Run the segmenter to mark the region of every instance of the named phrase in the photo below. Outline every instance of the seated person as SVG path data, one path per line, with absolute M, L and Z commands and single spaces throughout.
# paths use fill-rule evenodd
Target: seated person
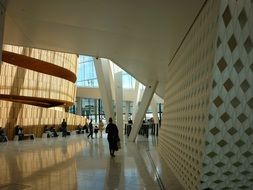
M 15 135 L 18 135 L 18 140 L 23 140 L 24 136 L 23 129 L 21 126 L 17 125 L 15 128 Z
M 44 128 L 44 134 L 45 132 L 47 134 L 47 138 L 50 138 L 52 136 L 51 131 L 46 124 Z
M 5 133 L 4 128 L 0 127 L 0 142 L 7 142 L 7 140 L 8 142 L 7 137 Z
M 52 135 L 52 137 L 58 137 L 58 135 L 56 131 L 55 126 L 52 126 L 50 129 L 50 131 Z

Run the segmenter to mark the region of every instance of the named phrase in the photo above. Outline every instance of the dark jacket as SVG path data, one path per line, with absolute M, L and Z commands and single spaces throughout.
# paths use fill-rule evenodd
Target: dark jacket
M 106 128 L 106 133 L 108 133 L 107 139 L 110 140 L 117 141 L 119 140 L 118 133 L 118 129 L 116 125 L 112 123 L 109 123 Z

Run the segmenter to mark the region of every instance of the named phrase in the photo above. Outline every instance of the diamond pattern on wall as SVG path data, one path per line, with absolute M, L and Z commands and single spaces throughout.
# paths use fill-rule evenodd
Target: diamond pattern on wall
M 248 37 L 245 42 L 244 45 L 245 49 L 247 52 L 249 54 L 253 47 L 253 45 L 252 41 L 250 37 Z
M 222 57 L 218 63 L 217 65 L 221 73 L 222 72 L 223 72 L 227 66 L 227 64 L 224 58 Z
M 218 48 L 220 46 L 221 42 L 220 37 L 218 37 L 217 40 L 216 47 Z
M 216 97 L 214 101 L 213 101 L 216 106 L 217 107 L 218 107 L 223 103 L 222 99 L 218 96 L 219 97 Z
M 248 20 L 247 17 L 246 13 L 244 9 L 245 8 L 243 8 L 239 15 L 238 19 L 241 27 L 243 29 Z
M 237 44 L 236 40 L 234 36 L 235 35 L 232 35 L 229 40 L 228 43 L 229 47 L 231 52 L 234 52 L 232 51 L 236 48 Z
M 225 124 L 230 118 L 230 117 L 226 112 L 224 113 L 220 116 L 220 118 Z
M 168 68 L 168 73 L 169 79 L 167 80 L 166 93 L 164 100 L 164 112 L 161 130 L 159 136 L 159 150 L 161 155 L 186 189 L 250 189 L 253 185 L 253 177 L 249 175 L 253 173 L 252 145 L 253 143 L 253 108 L 253 88 L 253 80 L 252 76 L 253 72 L 253 59 L 252 42 L 253 20 L 252 16 L 253 9 L 248 0 L 223 0 L 221 1 L 207 1 L 206 5 L 179 50 L 179 51 Z
M 241 58 L 239 58 L 234 65 L 234 67 L 238 74 L 240 73 L 240 72 L 243 68 L 244 67 L 240 59 Z
M 217 35 L 217 16 L 219 5 L 219 1 L 207 1 L 206 5 L 199 16 L 174 59 L 172 63 L 168 66 L 168 76 L 171 76 L 167 83 L 166 90 L 166 94 L 164 98 L 164 111 L 162 125 L 159 135 L 159 151 L 164 159 L 183 185 L 185 189 L 198 189 L 199 187 L 203 164 L 203 148 L 207 142 L 204 137 L 206 126 L 208 120 L 212 121 L 213 115 L 207 112 L 209 105 L 209 93 L 212 87 L 216 85 L 219 81 L 212 80 L 213 65 L 214 59 L 214 46 L 221 46 L 221 37 L 216 39 Z M 217 96 L 212 98 L 214 106 L 223 107 L 222 98 Z M 220 73 L 226 70 L 227 64 L 225 59 L 220 58 Z M 207 154 L 210 159 L 218 157 L 217 151 L 209 151 Z M 218 135 L 220 130 L 214 126 L 211 131 L 213 136 Z M 216 175 L 215 172 L 206 172 L 206 176 L 211 176 Z M 223 146 L 224 142 L 220 142 L 220 145 Z M 222 163 L 215 162 L 220 166 Z M 226 20 L 228 16 L 224 15 Z
M 222 0 L 219 18 L 218 36 L 221 44 L 228 44 L 219 47 L 216 45 L 213 77 L 212 81 L 216 81 L 216 85 L 212 86 L 212 90 L 210 99 L 211 102 L 208 114 L 214 116 L 208 122 L 207 134 L 204 154 L 202 182 L 199 189 L 251 189 L 253 185 L 252 175 L 253 171 L 253 89 L 253 38 L 252 34 L 253 28 L 253 4 L 246 0 Z M 207 173 L 216 173 L 216 175 L 208 176 Z M 210 152 L 214 155 L 216 157 L 210 157 Z
M 250 67 L 250 68 L 253 73 L 253 62 Z
M 244 80 L 241 84 L 240 86 L 244 93 L 247 92 L 247 91 L 250 87 L 250 85 L 248 81 L 246 80 Z
M 242 123 L 247 119 L 247 116 L 243 113 L 242 113 L 237 117 L 241 124 Z
M 243 153 L 243 157 L 244 156 L 247 158 L 252 156 L 253 154 L 251 152 L 247 151 Z
M 222 140 L 217 143 L 220 147 L 226 146 L 224 145 L 229 144 L 224 140 Z
M 227 27 L 230 22 L 232 18 L 229 6 L 227 6 L 223 14 L 222 15 L 223 20 L 226 27 Z
M 228 156 L 226 157 L 230 158 L 232 157 L 236 154 L 234 153 L 230 151 L 226 153 L 225 156 Z
M 236 97 L 232 99 L 230 103 L 231 103 L 231 104 L 235 109 L 239 104 L 240 106 L 241 101 L 240 103 L 240 100 Z
M 253 109 L 253 98 L 251 98 L 247 103 L 250 108 Z
M 231 135 L 233 135 L 237 133 L 237 130 L 233 127 L 231 127 L 227 132 Z
M 225 89 L 228 91 L 233 87 L 233 84 L 231 80 L 229 79 L 227 79 L 224 84 Z
M 217 128 L 215 127 L 211 129 L 210 132 L 214 135 L 215 135 L 221 131 Z

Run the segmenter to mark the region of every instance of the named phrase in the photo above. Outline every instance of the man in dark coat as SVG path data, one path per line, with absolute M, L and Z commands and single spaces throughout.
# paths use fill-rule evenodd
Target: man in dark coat
M 61 124 L 62 132 L 62 136 L 65 137 L 67 136 L 67 123 L 64 118 Z
M 112 118 L 109 118 L 109 123 L 106 128 L 106 133 L 108 133 L 107 140 L 108 138 L 109 145 L 110 155 L 113 157 L 115 157 L 114 152 L 118 150 L 117 142 L 119 141 L 118 130 L 117 126 L 112 122 Z

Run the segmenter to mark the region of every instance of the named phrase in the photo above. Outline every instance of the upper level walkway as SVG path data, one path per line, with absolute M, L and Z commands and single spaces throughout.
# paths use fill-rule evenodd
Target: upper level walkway
M 130 190 L 148 189 L 152 190 L 159 189 L 179 190 L 183 189 L 160 158 L 156 151 L 157 140 L 152 137 L 148 139 L 139 136 L 137 143 L 123 142 L 120 150 L 116 152 L 116 157 L 112 158 L 109 154 L 107 139 L 105 134 L 102 138 L 87 139 L 86 135 L 75 135 L 65 138 L 60 137 L 47 139 L 37 139 L 34 141 L 12 141 L 0 144 L 0 189 L 36 189 L 40 190 L 51 189 L 55 190 L 74 189 L 99 189 L 132 189 Z

